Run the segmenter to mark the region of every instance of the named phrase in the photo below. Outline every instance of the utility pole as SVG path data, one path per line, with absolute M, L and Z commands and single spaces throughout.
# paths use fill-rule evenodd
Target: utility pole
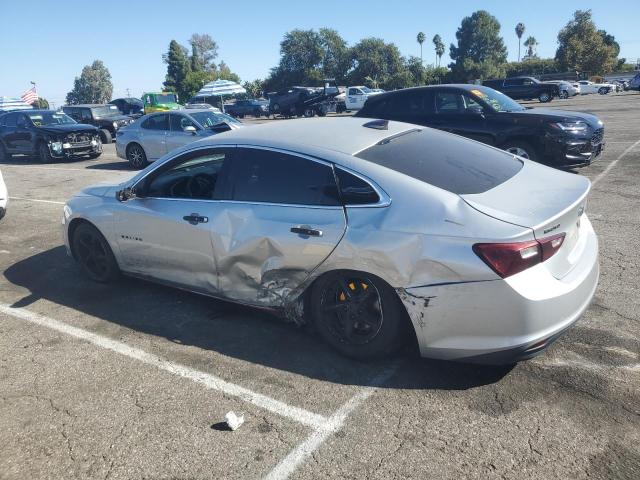
M 127 96 L 129 99 L 130 95 L 130 89 L 128 88 L 126 88 Z

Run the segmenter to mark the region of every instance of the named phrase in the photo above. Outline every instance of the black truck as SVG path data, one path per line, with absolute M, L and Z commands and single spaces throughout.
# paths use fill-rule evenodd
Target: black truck
M 264 100 L 252 99 L 245 99 L 243 100 L 238 100 L 234 103 L 224 105 L 224 112 L 238 118 L 244 118 L 245 115 L 250 115 L 258 118 L 261 116 L 269 116 L 269 102 Z
M 335 111 L 336 107 L 335 97 L 340 93 L 333 79 L 325 80 L 324 86 L 319 88 L 311 87 L 295 86 L 291 88 L 268 94 L 269 102 L 269 112 L 274 115 L 280 115 L 286 117 L 300 116 L 311 117 L 315 115 L 324 116 L 330 111 Z
M 103 144 L 110 144 L 120 128 L 128 125 L 134 121 L 132 118 L 121 114 L 116 105 L 104 104 L 81 104 L 73 105 L 63 106 L 61 110 L 79 123 L 92 125 L 100 129 L 100 136 Z
M 0 114 L 0 161 L 15 154 L 39 157 L 42 162 L 46 163 L 51 162 L 55 159 L 70 159 L 83 157 L 96 158 L 102 154 L 102 144 L 100 140 L 99 130 L 94 126 L 75 123 L 73 119 L 61 112 L 50 110 L 24 110 Z
M 482 85 L 492 88 L 501 92 L 513 99 L 521 99 L 526 100 L 537 99 L 543 103 L 549 102 L 555 97 L 559 97 L 560 91 L 558 84 L 551 84 L 543 83 L 532 77 L 521 76 L 512 78 L 485 80 Z

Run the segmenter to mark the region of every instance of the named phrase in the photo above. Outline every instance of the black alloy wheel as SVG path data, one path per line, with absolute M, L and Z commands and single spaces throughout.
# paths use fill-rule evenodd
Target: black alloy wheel
M 146 155 L 142 147 L 138 144 L 135 143 L 128 146 L 126 155 L 129 162 L 132 168 L 137 169 L 141 169 L 147 166 L 147 160 Z
M 86 222 L 77 227 L 73 236 L 73 243 L 74 255 L 82 270 L 89 278 L 97 282 L 104 283 L 114 280 L 119 275 L 119 268 L 111 250 L 106 240 L 96 228 Z

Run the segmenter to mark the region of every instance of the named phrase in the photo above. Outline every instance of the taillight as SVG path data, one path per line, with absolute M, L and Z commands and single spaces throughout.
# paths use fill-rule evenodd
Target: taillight
M 555 235 L 538 240 L 522 242 L 506 243 L 480 243 L 473 245 L 473 251 L 494 271 L 503 278 L 505 278 L 520 272 L 546 260 L 552 257 L 561 247 L 565 237 L 565 233 Z

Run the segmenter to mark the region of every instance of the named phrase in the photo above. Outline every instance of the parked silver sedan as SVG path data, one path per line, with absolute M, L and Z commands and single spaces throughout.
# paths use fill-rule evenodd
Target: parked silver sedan
M 132 124 L 120 130 L 116 140 L 116 150 L 119 157 L 128 160 L 131 166 L 136 169 L 140 169 L 155 161 L 172 150 L 208 136 L 243 127 L 242 123 L 231 116 L 213 111 L 207 108 L 154 113 L 142 117 Z
M 594 294 L 598 279 L 598 241 L 585 212 L 590 181 L 578 175 L 562 172 L 455 135 L 410 124 L 360 118 L 327 118 L 290 122 L 275 122 L 220 134 L 175 150 L 124 183 L 89 187 L 65 204 L 63 226 L 67 249 L 88 277 L 99 282 L 110 282 L 123 273 L 254 306 L 269 308 L 298 323 L 311 322 L 327 342 L 346 355 L 363 359 L 390 354 L 411 336 L 415 337 L 424 357 L 495 363 L 519 361 L 539 353 L 581 317 Z

